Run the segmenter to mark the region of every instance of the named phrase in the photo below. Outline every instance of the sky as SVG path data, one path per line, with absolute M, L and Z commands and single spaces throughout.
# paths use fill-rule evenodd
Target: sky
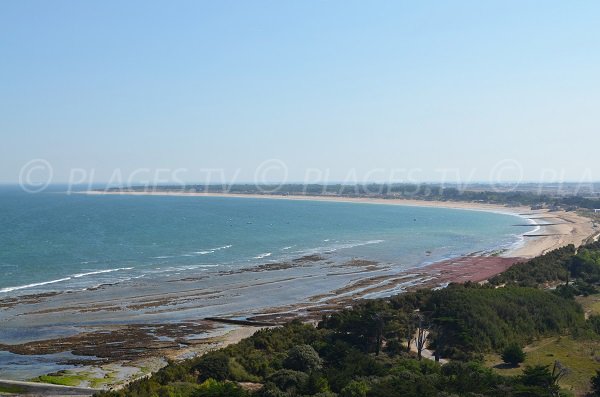
M 50 176 L 53 182 L 140 182 L 146 180 L 195 182 L 302 181 L 308 182 L 401 181 L 600 180 L 600 23 L 600 2 L 594 1 L 196 1 L 19 1 L 0 1 L 0 183 L 11 183 Z

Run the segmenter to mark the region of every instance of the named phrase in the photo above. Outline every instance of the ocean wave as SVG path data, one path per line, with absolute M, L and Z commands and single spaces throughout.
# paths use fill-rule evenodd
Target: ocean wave
M 307 250 L 295 251 L 295 253 L 306 255 L 304 254 L 313 254 L 327 252 L 332 253 L 330 252 L 335 252 L 339 250 L 348 249 L 357 247 L 381 243 L 386 240 L 367 240 L 369 241 L 355 242 L 351 242 L 347 243 L 337 244 L 326 246 L 322 246 Z
M 256 256 L 252 259 L 262 259 L 270 256 L 273 254 L 270 252 L 266 252 L 268 253 L 264 253 Z
M 88 272 L 84 273 L 80 273 L 72 275 L 69 277 L 75 278 L 79 278 L 91 275 L 108 273 L 125 270 L 131 270 L 134 268 L 132 267 L 122 267 L 124 268 L 120 268 L 101 270 Z
M 221 265 L 217 264 L 195 264 L 197 265 L 182 266 L 178 266 L 170 267 L 163 270 L 166 272 L 179 271 L 194 270 L 200 268 L 205 268 L 218 267 Z
M 180 257 L 191 257 L 201 255 L 207 255 L 215 253 L 215 252 L 231 248 L 234 245 L 226 245 L 222 246 L 195 251 L 177 255 L 167 255 L 155 256 L 151 259 L 168 259 Z
M 62 278 L 46 281 L 33 283 L 17 286 L 7 287 L 0 289 L 0 293 L 5 293 L 20 290 L 38 287 L 41 286 L 58 283 L 89 276 L 94 275 L 114 272 L 118 271 L 129 270 L 133 269 L 133 267 L 122 267 L 124 268 L 107 269 L 88 272 L 82 273 L 78 273 L 67 276 Z
M 199 255 L 205 255 L 214 253 L 221 250 L 227 249 L 232 247 L 232 245 L 224 245 L 226 246 L 222 246 L 214 248 L 206 249 L 208 250 L 195 251 L 194 254 Z M 190 256 L 188 255 L 183 255 L 186 256 Z
M 223 265 L 216 263 L 218 264 L 199 264 L 178 266 L 158 267 L 151 269 L 144 270 L 145 273 L 142 275 L 162 275 L 169 274 L 175 272 L 180 272 L 184 271 L 197 270 L 205 271 L 209 268 L 218 267 Z
M 368 240 L 370 241 L 360 242 L 341 244 L 334 246 L 333 249 L 328 250 L 330 251 L 334 251 L 342 249 L 348 249 L 362 246 L 369 245 L 378 244 L 383 242 L 386 240 Z
M 34 283 L 18 286 L 11 287 L 7 287 L 0 289 L 0 293 L 4 293 L 19 290 L 36 287 L 51 284 L 62 282 L 66 281 L 71 280 L 71 277 L 66 277 L 64 278 L 58 279 L 42 282 Z

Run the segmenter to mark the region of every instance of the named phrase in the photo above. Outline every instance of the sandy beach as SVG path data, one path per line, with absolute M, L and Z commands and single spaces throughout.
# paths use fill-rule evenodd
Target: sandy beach
M 545 253 L 551 250 L 570 244 L 578 246 L 599 233 L 592 220 L 574 212 L 539 210 L 532 210 L 528 207 L 511 207 L 493 204 L 470 202 L 434 201 L 403 199 L 357 198 L 329 196 L 319 196 L 239 194 L 190 192 L 144 191 L 86 191 L 85 194 L 98 195 L 147 195 L 170 196 L 213 197 L 231 197 L 280 200 L 324 201 L 383 205 L 393 205 L 444 208 L 467 210 L 495 212 L 518 215 L 538 225 L 539 230 L 533 233 L 529 233 L 530 237 L 524 237 L 523 243 L 511 250 L 501 255 L 509 257 L 531 258 Z

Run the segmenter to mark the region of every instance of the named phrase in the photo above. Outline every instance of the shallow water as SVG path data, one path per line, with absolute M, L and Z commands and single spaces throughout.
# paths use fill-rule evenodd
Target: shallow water
M 84 358 L 80 356 L 75 356 L 69 352 L 55 354 L 39 355 L 19 355 L 4 351 L 0 351 L 0 379 L 28 380 L 43 375 L 63 370 L 67 370 L 76 368 L 76 366 L 67 364 L 60 364 L 60 362 L 67 361 L 75 358 L 79 360 Z
M 508 246 L 516 242 L 523 228 L 511 226 L 521 221 L 511 215 L 474 211 L 349 203 L 206 197 L 114 196 L 67 195 L 59 190 L 36 194 L 27 194 L 10 187 L 0 187 L 0 297 L 55 291 L 74 290 L 141 279 L 150 280 L 201 272 L 207 274 L 288 260 L 315 253 L 327 253 L 335 262 L 359 257 L 392 264 L 397 268 L 405 268 L 454 256 Z

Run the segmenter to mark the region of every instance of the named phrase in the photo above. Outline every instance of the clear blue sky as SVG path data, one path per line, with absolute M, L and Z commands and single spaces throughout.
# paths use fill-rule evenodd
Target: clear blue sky
M 330 180 L 345 180 L 353 168 L 359 180 L 370 170 L 419 169 L 412 178 L 437 180 L 442 167 L 484 181 L 497 162 L 512 158 L 522 165 L 524 179 L 537 180 L 546 167 L 558 171 L 563 179 L 600 178 L 600 1 L 186 1 L 18 1 L 0 1 L 0 182 L 18 182 L 20 168 L 31 159 L 44 158 L 54 167 L 54 181 L 67 181 L 72 168 L 94 170 L 96 181 L 109 180 L 116 167 L 126 174 L 137 168 L 186 168 L 185 180 L 201 181 L 203 168 L 222 168 L 228 176 L 241 169 L 238 180 L 250 180 L 261 161 L 278 158 L 288 166 L 288 180 L 302 180 L 308 169 L 328 170 Z M 386 179 L 381 172 L 371 179 Z

